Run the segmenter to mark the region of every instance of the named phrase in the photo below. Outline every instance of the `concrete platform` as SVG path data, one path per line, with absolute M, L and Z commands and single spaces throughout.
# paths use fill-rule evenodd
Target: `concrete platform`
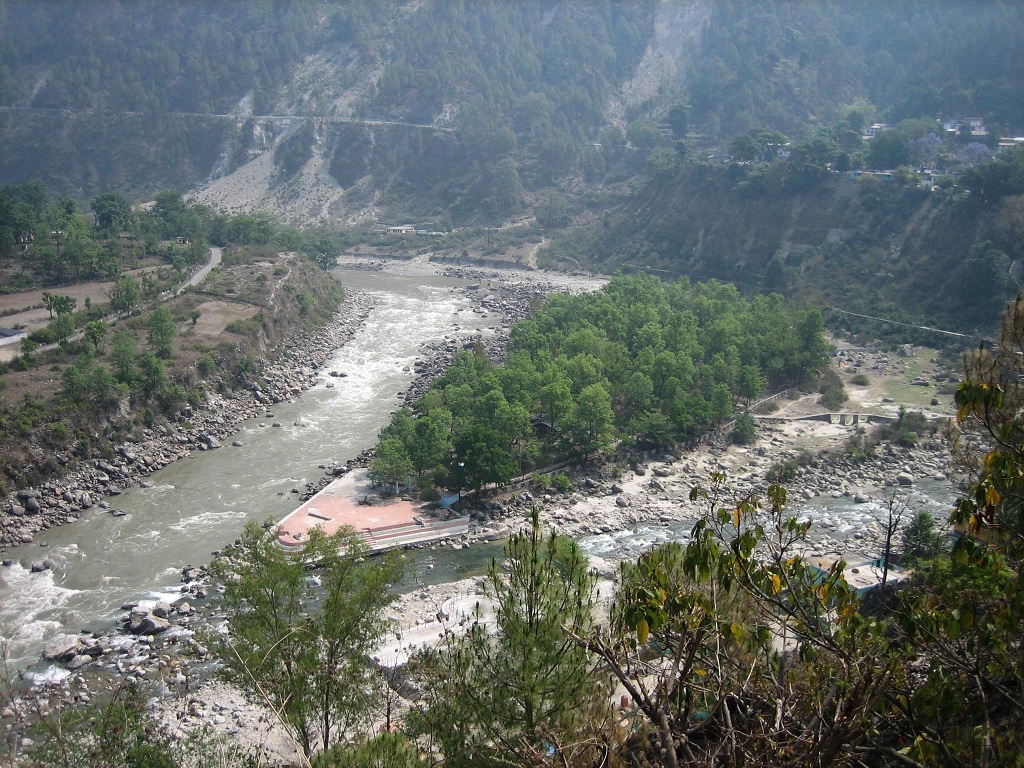
M 458 536 L 468 532 L 469 517 L 455 517 L 444 519 L 432 516 L 423 506 L 398 497 L 381 497 L 381 489 L 372 487 L 366 469 L 357 469 L 331 483 L 283 519 L 279 526 L 278 545 L 287 551 L 300 548 L 308 539 L 309 532 L 319 526 L 328 537 L 344 526 L 351 526 L 362 536 L 372 551 L 377 551 Z

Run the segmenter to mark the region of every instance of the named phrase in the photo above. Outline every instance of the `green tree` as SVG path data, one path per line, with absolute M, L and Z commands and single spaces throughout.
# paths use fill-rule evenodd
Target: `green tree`
M 910 143 L 907 137 L 902 131 L 889 130 L 880 132 L 870 140 L 867 161 L 870 168 L 879 170 L 886 169 L 891 170 L 910 163 L 911 157 Z
M 584 727 L 586 720 L 605 707 L 601 700 L 609 694 L 604 675 L 595 668 L 594 659 L 569 636 L 590 634 L 595 622 L 596 581 L 575 541 L 542 530 L 537 509 L 532 509 L 530 526 L 510 537 L 504 553 L 511 568 L 508 572 L 493 560 L 486 581 L 486 595 L 466 633 L 453 636 L 439 652 L 425 656 L 430 669 L 423 710 L 413 719 L 418 729 L 431 734 L 440 746 L 448 766 L 531 765 L 544 754 L 549 733 L 568 739 Z
M 44 291 L 41 297 L 44 307 L 48 310 L 50 319 L 53 319 L 54 313 L 56 309 L 56 301 L 59 297 L 56 295 Z
M 410 458 L 417 473 L 421 474 L 443 463 L 451 449 L 451 433 L 452 417 L 450 412 L 443 408 L 435 408 L 415 421 L 410 449 Z
M 688 131 L 688 113 L 685 104 L 676 104 L 668 111 L 667 118 L 670 127 L 676 137 L 681 139 L 685 137 Z
M 173 356 L 173 345 L 177 330 L 176 325 L 167 306 L 160 306 L 151 313 L 147 322 L 148 330 L 148 342 L 158 357 L 165 359 Z
M 115 235 L 122 231 L 130 231 L 133 226 L 133 215 L 130 204 L 122 196 L 107 192 L 92 199 L 90 206 L 94 214 L 94 225 L 98 233 L 107 237 Z
M 75 323 L 72 314 L 62 312 L 58 314 L 57 318 L 53 325 L 55 335 L 58 345 L 64 346 L 75 332 Z
M 118 279 L 115 284 L 110 290 L 109 295 L 110 305 L 115 312 L 131 313 L 141 300 L 141 287 L 138 281 L 131 277 L 124 276 Z
M 333 239 L 325 236 L 317 239 L 313 245 L 312 256 L 317 265 L 326 271 L 328 271 L 336 267 L 339 254 L 339 250 L 338 246 Z
M 152 352 L 145 352 L 138 360 L 138 376 L 143 395 L 147 398 L 158 396 L 168 384 L 168 379 L 165 367 L 160 359 Z
M 240 551 L 229 561 L 217 560 L 216 571 L 224 581 L 229 633 L 218 652 L 234 683 L 269 704 L 309 757 L 315 749 L 328 750 L 346 734 L 368 723 L 381 707 L 374 688 L 380 677 L 369 660 L 388 628 L 382 612 L 393 599 L 390 589 L 401 576 L 400 560 L 396 552 L 368 560 L 366 544 L 351 528 L 344 528 L 330 538 L 315 528 L 299 552 L 286 553 L 276 544 L 277 530 L 249 522 L 243 533 Z M 309 577 L 308 566 L 315 563 L 322 578 L 321 588 Z
M 753 444 L 756 440 L 756 426 L 755 421 L 752 415 L 748 413 L 744 413 L 737 416 L 734 426 L 730 434 L 730 438 L 734 443 L 742 445 L 748 445 Z
M 662 144 L 663 138 L 661 132 L 656 125 L 648 120 L 639 120 L 630 124 L 626 133 L 626 137 L 630 144 L 637 148 L 644 149 L 652 149 Z
M 381 441 L 377 448 L 377 456 L 369 462 L 369 472 L 373 482 L 385 486 L 394 485 L 394 493 L 398 493 L 400 484 L 408 480 L 413 471 L 414 467 L 407 450 L 402 441 L 396 438 L 389 438 Z
M 934 557 L 939 551 L 941 540 L 935 528 L 935 521 L 931 514 L 924 510 L 917 512 L 903 532 L 902 545 L 900 553 L 900 562 L 912 565 L 916 562 Z
M 478 491 L 487 483 L 502 484 L 514 477 L 518 467 L 508 445 L 508 436 L 484 420 L 476 420 L 454 438 L 453 463 L 449 470 L 448 483 L 451 488 L 470 488 Z
M 63 314 L 70 314 L 74 311 L 77 301 L 74 297 L 68 296 L 59 295 L 51 297 L 51 302 L 53 309 L 58 315 Z
M 109 357 L 116 379 L 121 383 L 132 386 L 136 383 L 138 376 L 138 359 L 137 340 L 134 334 L 126 329 L 118 329 L 113 335 L 111 352 Z
M 566 418 L 564 427 L 566 438 L 577 452 L 586 460 L 592 455 L 611 446 L 613 438 L 614 418 L 610 396 L 605 388 L 599 384 L 591 384 L 584 388 L 580 393 L 570 415 Z

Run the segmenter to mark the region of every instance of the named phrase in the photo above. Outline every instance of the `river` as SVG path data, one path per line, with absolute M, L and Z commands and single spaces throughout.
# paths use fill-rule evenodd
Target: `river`
M 431 276 L 339 269 L 337 275 L 346 287 L 367 292 L 377 303 L 356 335 L 326 362 L 321 382 L 294 401 L 275 405 L 271 415 L 244 423 L 235 438 L 244 445 L 197 453 L 149 476 L 149 488 L 132 488 L 110 502 L 128 514 L 120 518 L 94 506 L 76 523 L 38 533 L 34 542 L 11 553 L 22 562 L 0 570 L 0 642 L 7 647 L 9 668 L 20 669 L 36 666 L 44 643 L 56 634 L 108 628 L 122 615 L 124 602 L 177 594 L 182 567 L 209 562 L 212 551 L 237 538 L 246 521 L 282 517 L 300 503 L 292 490 L 322 475 L 319 465 L 351 458 L 373 443 L 415 375 L 411 369 L 425 344 L 448 336 L 467 337 L 488 331 L 495 321 L 476 312 L 461 280 Z M 449 554 L 429 575 L 433 580 L 462 577 Z M 50 558 L 54 569 L 33 575 L 25 566 L 29 560 Z M 345 373 L 345 377 L 327 377 L 329 371 Z M 413 578 L 427 580 L 423 572 Z
M 40 532 L 33 543 L 11 553 L 22 562 L 0 570 L 0 644 L 6 645 L 9 669 L 26 669 L 43 676 L 55 671 L 38 661 L 44 644 L 56 634 L 108 629 L 125 613 L 121 606 L 127 602 L 179 595 L 181 568 L 209 562 L 212 551 L 237 538 L 246 521 L 282 517 L 299 504 L 293 489 L 321 476 L 320 465 L 347 460 L 374 443 L 414 376 L 411 368 L 426 344 L 450 336 L 461 340 L 490 332 L 496 318 L 481 315 L 465 290 L 468 281 L 431 275 L 340 269 L 336 273 L 346 287 L 367 292 L 377 302 L 355 336 L 327 360 L 319 383 L 294 401 L 273 406 L 272 413 L 243 424 L 235 438 L 244 444 L 195 454 L 151 475 L 148 488 L 132 488 L 110 501 L 126 514 L 120 518 L 94 506 L 73 524 Z M 609 561 L 630 558 L 656 542 L 687 539 L 691 522 L 637 524 L 618 532 L 581 538 L 582 550 Z M 405 586 L 452 581 L 480 571 L 501 545 L 480 545 L 464 550 L 417 551 Z M 838 543 L 857 537 L 857 530 L 883 513 L 880 506 L 839 498 L 793 504 L 794 514 L 807 516 Z M 909 510 L 927 509 L 944 521 L 954 491 L 949 483 L 927 481 L 916 486 L 909 501 Z M 46 557 L 53 562 L 53 570 L 32 575 L 25 564 Z

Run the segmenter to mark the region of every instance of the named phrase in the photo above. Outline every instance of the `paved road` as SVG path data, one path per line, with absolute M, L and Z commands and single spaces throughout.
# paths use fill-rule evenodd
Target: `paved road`
M 220 265 L 222 260 L 222 249 L 214 246 L 210 246 L 210 260 L 186 281 L 187 282 L 176 290 L 175 295 L 179 295 L 184 291 L 186 287 L 199 285 L 205 278 L 213 268 Z

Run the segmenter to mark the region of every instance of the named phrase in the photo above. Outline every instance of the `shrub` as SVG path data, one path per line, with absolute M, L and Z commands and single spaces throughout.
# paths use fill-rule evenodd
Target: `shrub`
M 242 382 L 253 375 L 256 369 L 255 361 L 251 355 L 245 355 L 238 360 L 235 364 L 233 372 L 237 381 Z
M 913 565 L 914 563 L 934 557 L 939 552 L 941 545 L 941 539 L 935 528 L 935 521 L 929 512 L 920 509 L 915 515 L 911 522 L 903 532 L 902 548 L 900 554 L 900 560 L 901 564 Z
M 28 339 L 40 345 L 52 344 L 57 342 L 57 337 L 55 329 L 52 323 L 49 326 L 34 330 L 28 334 Z
M 441 496 L 440 492 L 436 486 L 430 481 L 421 481 L 421 485 L 419 493 L 420 500 L 428 504 L 436 502 L 440 500 Z
M 534 476 L 533 483 L 539 490 L 546 490 L 550 488 L 552 484 L 552 477 L 546 474 L 539 474 Z
M 71 434 L 70 430 L 65 424 L 58 422 L 54 422 L 47 425 L 46 430 L 46 435 L 47 443 L 53 446 L 60 446 L 66 444 Z
M 819 388 L 821 395 L 819 402 L 828 409 L 833 410 L 840 408 L 848 398 L 845 388 L 841 379 L 837 373 L 831 369 L 827 369 L 822 376 L 821 382 Z
M 204 377 L 209 376 L 216 368 L 216 363 L 211 355 L 207 354 L 199 358 L 196 363 L 197 371 Z
M 568 493 L 572 491 L 574 486 L 571 480 L 567 474 L 563 472 L 558 472 L 552 479 L 552 486 L 558 491 L 562 493 Z
M 753 416 L 747 412 L 738 416 L 735 421 L 730 437 L 733 443 L 741 445 L 750 445 L 756 441 L 756 431 L 755 422 Z
M 851 377 L 850 382 L 855 385 L 860 386 L 867 386 L 869 383 L 869 379 L 867 375 L 863 373 L 858 373 Z

